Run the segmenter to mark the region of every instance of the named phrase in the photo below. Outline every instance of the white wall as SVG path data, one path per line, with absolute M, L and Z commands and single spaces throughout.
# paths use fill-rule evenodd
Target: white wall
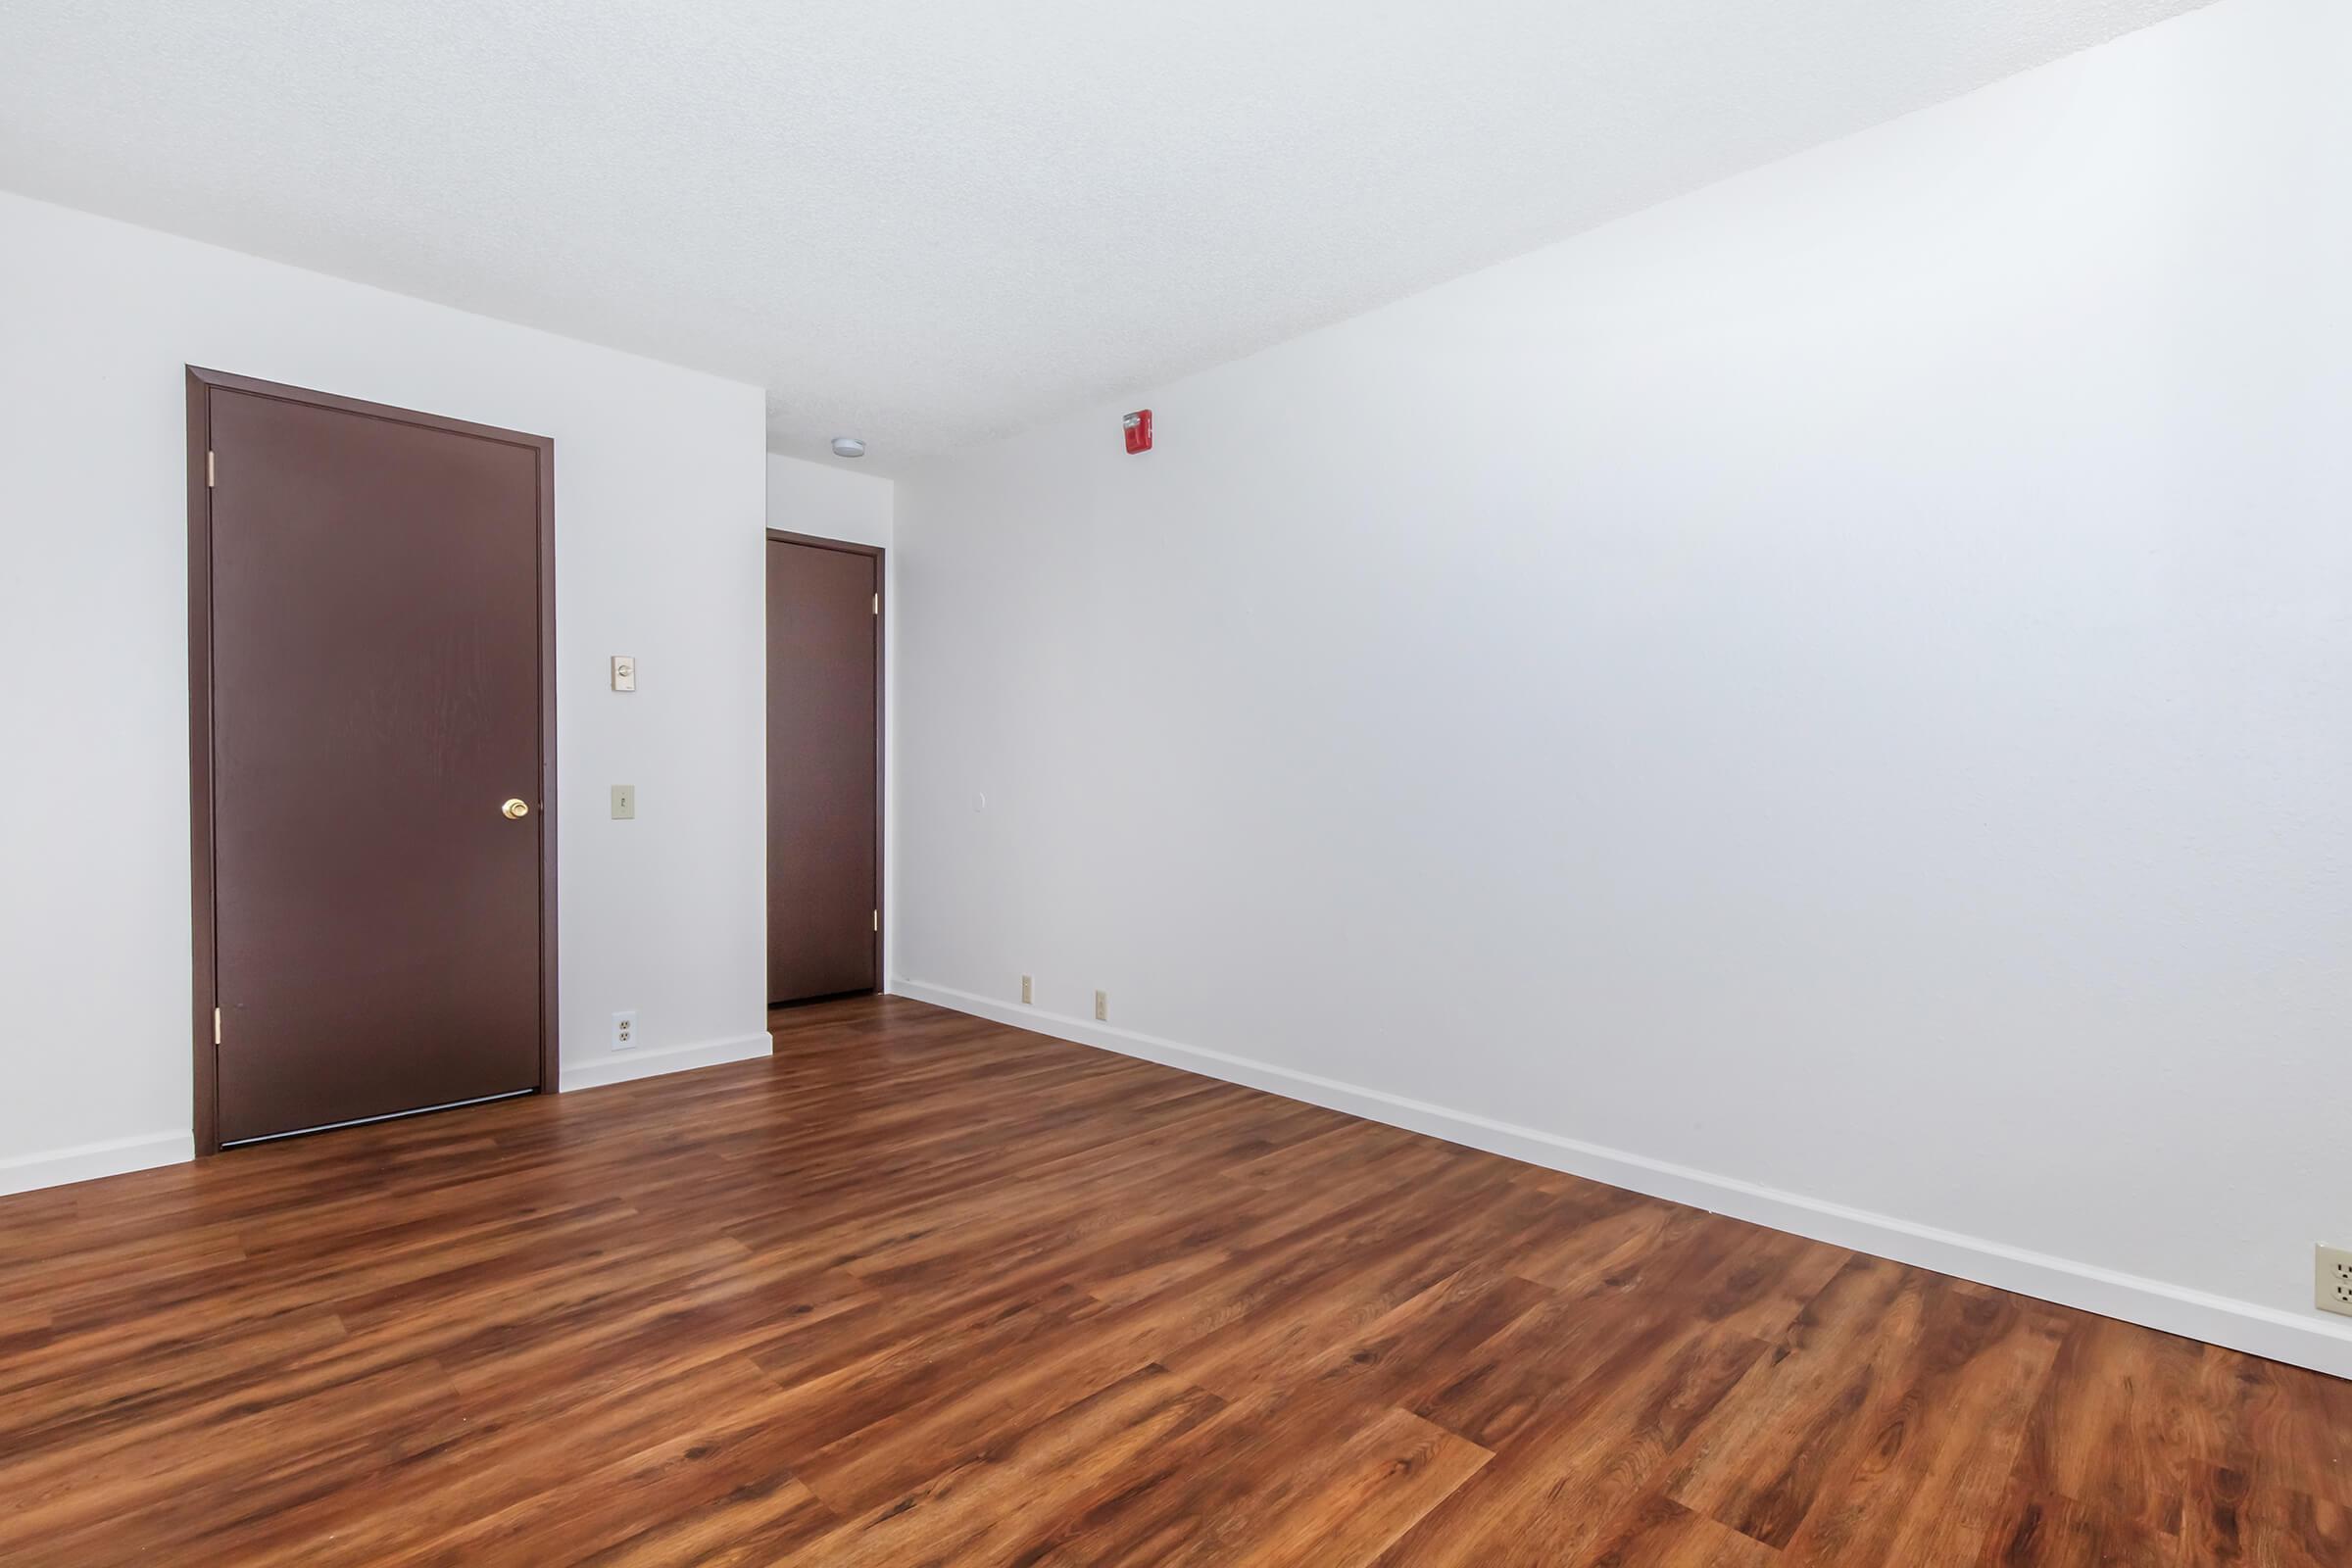
M 2062 1299 L 2352 1373 L 2352 1325 L 2312 1311 L 2312 1243 L 2352 1234 L 2352 10 L 2329 0 L 2227 3 L 1254 357 L 900 477 L 902 989 Z M 1124 458 L 1116 415 L 1154 407 L 1160 451 Z M 1043 987 L 1034 1013 L 1009 1005 L 1024 971 Z
M 0 195 L 0 514 L 11 561 L 0 586 L 0 732 L 9 736 L 9 808 L 0 831 L 0 1191 L 187 1155 L 190 1121 L 183 364 L 199 365 L 554 436 L 557 446 L 561 1027 L 565 1087 L 762 1052 L 762 393 L 752 388 L 13 196 Z M 625 1055 L 609 1051 L 609 1013 L 638 1008 L 642 1042 Z M 637 655 L 641 681 L 633 697 L 606 689 L 611 654 Z M 639 786 L 638 819 L 611 822 L 605 793 L 613 781 Z
M 848 459 L 824 463 L 769 453 L 766 462 L 766 527 L 888 549 L 892 542 L 894 488 L 890 479 L 857 469 Z

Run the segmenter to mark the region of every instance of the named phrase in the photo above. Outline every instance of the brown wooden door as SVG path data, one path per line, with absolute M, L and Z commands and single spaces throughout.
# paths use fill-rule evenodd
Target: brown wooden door
M 204 389 L 209 447 L 209 640 L 218 1140 L 225 1144 L 541 1088 L 543 1040 L 543 856 L 549 853 L 543 794 L 543 508 L 551 456 L 546 442 L 358 405 L 210 384 Z
M 878 988 L 880 981 L 879 808 L 880 557 L 872 550 L 771 539 L 767 547 L 768 857 L 769 1000 L 777 1004 Z

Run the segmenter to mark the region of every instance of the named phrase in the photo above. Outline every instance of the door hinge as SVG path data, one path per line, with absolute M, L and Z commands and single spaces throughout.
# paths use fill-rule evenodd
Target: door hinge
M 222 1024 L 221 1009 L 217 1006 L 214 1010 L 214 1027 L 213 1034 L 214 1044 L 219 1047 L 222 1042 Z
M 872 612 L 874 615 L 878 616 L 879 612 L 879 597 L 878 592 L 874 594 L 872 602 Z
M 214 487 L 216 483 L 216 453 L 209 449 L 206 455 L 206 482 L 208 488 Z
M 879 929 L 879 920 L 878 909 L 873 911 L 872 922 L 872 929 L 878 933 Z

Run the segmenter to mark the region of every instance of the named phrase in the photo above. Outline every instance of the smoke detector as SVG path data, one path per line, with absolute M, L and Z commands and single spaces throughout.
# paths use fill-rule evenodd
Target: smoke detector
M 866 451 L 863 440 L 845 436 L 837 436 L 831 440 L 830 448 L 835 456 L 846 459 L 860 459 Z

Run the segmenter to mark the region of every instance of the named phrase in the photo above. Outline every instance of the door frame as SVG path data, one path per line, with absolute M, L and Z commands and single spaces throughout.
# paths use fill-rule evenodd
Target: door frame
M 875 790 L 873 908 L 876 914 L 872 946 L 873 995 L 885 994 L 888 982 L 884 964 L 885 943 L 889 914 L 884 896 L 887 835 L 886 677 L 886 648 L 885 625 L 888 613 L 886 548 L 769 527 L 765 531 L 766 543 L 798 545 L 868 557 L 874 562 L 876 609 L 873 620 Z M 763 766 L 763 830 L 766 824 L 765 771 Z M 767 632 L 763 603 L 763 661 L 765 656 Z
M 539 714 L 540 916 L 540 1017 L 538 1093 L 552 1093 L 559 1087 L 556 621 L 553 438 L 511 430 L 186 365 L 184 368 L 187 412 L 188 629 L 189 633 L 193 1118 L 195 1152 L 200 1157 L 220 1152 L 217 1048 L 214 1037 L 218 991 L 218 938 L 215 889 L 210 440 L 209 404 L 214 391 L 236 392 L 521 446 L 535 454 L 537 481 Z

